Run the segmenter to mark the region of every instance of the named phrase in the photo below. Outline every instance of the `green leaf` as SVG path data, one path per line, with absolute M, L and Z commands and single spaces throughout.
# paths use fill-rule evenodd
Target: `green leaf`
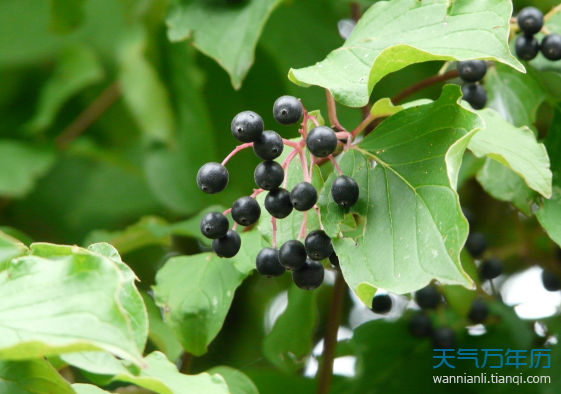
M 231 260 L 218 258 L 214 253 L 204 253 L 195 255 L 175 257 L 168 260 L 162 269 L 158 271 L 154 288 L 156 304 L 164 310 L 165 321 L 171 329 L 186 351 L 198 356 L 206 353 L 208 345 L 218 333 L 223 323 L 233 298 L 235 290 L 246 276 L 236 268 Z
M 118 381 L 130 383 L 147 389 L 159 394 L 198 394 L 202 393 L 217 394 L 229 394 L 227 384 L 221 376 L 214 374 L 203 373 L 196 375 L 186 375 L 179 373 L 176 366 L 167 360 L 166 356 L 160 352 L 151 352 L 144 360 L 146 366 L 134 373 L 125 367 L 122 362 L 103 352 L 83 352 L 85 353 L 65 355 L 64 359 L 74 366 L 95 374 L 113 375 L 108 382 Z
M 192 38 L 193 43 L 200 51 L 217 61 L 229 73 L 233 87 L 239 89 L 254 60 L 254 52 L 258 39 L 269 16 L 274 9 L 282 0 L 253 0 L 244 2 L 240 4 L 229 4 L 225 2 L 211 2 L 203 0 L 196 0 L 188 2 L 175 1 L 167 21 L 168 29 L 168 36 L 171 41 L 180 41 Z
M 485 89 L 488 96 L 487 107 L 496 110 L 500 115 L 504 119 L 517 127 L 533 125 L 536 119 L 536 113 L 538 108 L 545 98 L 545 92 L 535 75 L 535 71 L 530 67 L 527 74 L 523 74 L 511 68 L 501 64 L 496 64 L 495 67 L 490 67 L 487 72 L 485 79 Z
M 106 391 L 101 389 L 96 386 L 88 384 L 74 384 L 73 383 L 72 388 L 77 394 L 97 394 L 110 393 Z
M 33 132 L 43 131 L 52 125 L 58 112 L 67 100 L 85 88 L 102 80 L 104 76 L 104 71 L 100 61 L 95 52 L 86 46 L 80 45 L 77 45 L 66 48 L 60 55 L 56 67 L 52 75 L 43 86 L 40 95 L 37 109 L 33 118 L 27 126 Z
M 300 86 L 316 85 L 329 89 L 337 101 L 347 106 L 358 107 L 366 105 L 373 88 L 385 75 L 399 70 L 411 64 L 437 60 L 448 60 L 487 59 L 504 63 L 524 72 L 524 67 L 510 54 L 508 46 L 509 20 L 512 13 L 512 5 L 510 0 L 494 0 L 490 2 L 450 2 L 446 0 L 393 0 L 377 2 L 365 13 L 357 24 L 352 34 L 342 47 L 331 52 L 326 59 L 307 68 L 290 70 L 289 79 Z
M 314 344 L 313 339 L 317 323 L 318 315 L 316 302 L 317 292 L 301 290 L 293 284 L 289 287 L 288 296 L 288 304 L 286 310 L 278 317 L 271 331 L 265 338 L 263 344 L 263 351 L 268 360 L 279 368 L 289 373 L 293 373 L 304 367 L 307 360 L 307 356 L 311 354 Z
M 0 298 L 4 301 L 0 311 L 0 318 L 3 325 L 0 329 L 0 358 L 11 359 L 21 359 L 54 355 L 70 352 L 93 350 L 105 350 L 142 366 L 141 345 L 147 336 L 141 337 L 146 317 L 144 306 L 139 304 L 135 296 L 134 275 L 126 266 L 102 255 L 77 247 L 42 244 L 32 244 L 30 252 L 32 256 L 23 257 L 11 261 L 0 275 Z
M 129 30 L 120 44 L 118 53 L 119 75 L 124 99 L 140 128 L 144 137 L 148 142 L 157 141 L 166 143 L 170 141 L 175 131 L 175 124 L 174 115 L 165 86 L 159 78 L 155 69 L 145 57 L 144 53 L 146 49 L 147 41 L 146 33 L 142 27 L 137 25 Z
M 551 187 L 552 177 L 549 159 L 545 146 L 537 141 L 533 132 L 527 128 L 517 128 L 502 118 L 495 110 L 487 109 L 478 112 L 485 122 L 486 127 L 474 136 L 467 147 L 478 157 L 486 156 L 511 169 L 523 178 L 528 186 L 548 199 L 552 195 Z
M 28 250 L 26 246 L 16 239 L 0 231 L 0 269 L 5 269 L 4 263 L 16 257 L 26 254 Z
M 52 150 L 40 148 L 36 148 L 22 142 L 7 140 L 0 140 L 0 168 L 5 169 L 0 172 L 0 195 L 13 198 L 20 198 L 32 191 L 37 180 L 49 171 L 55 160 L 55 155 Z
M 469 290 L 464 287 L 456 285 L 450 285 L 446 286 L 442 286 L 441 288 L 446 300 L 448 306 L 459 316 L 465 318 L 469 313 L 472 303 L 477 298 L 477 292 Z M 477 269 L 473 259 L 464 249 L 460 255 L 463 268 L 476 284 L 476 286 L 480 286 Z
M 394 106 L 389 98 L 383 98 L 374 103 L 370 111 L 370 112 L 375 118 L 388 117 L 403 110 L 403 109 L 410 108 L 414 106 L 422 105 L 427 104 L 433 101 L 429 99 L 423 99 L 417 100 L 400 105 Z
M 156 348 L 165 354 L 167 358 L 173 362 L 175 362 L 183 352 L 183 348 L 179 342 L 175 337 L 168 326 L 164 323 L 161 310 L 156 305 L 154 299 L 147 294 L 143 292 L 141 294 L 147 309 L 149 321 L 149 331 L 148 338 Z
M 85 17 L 84 8 L 85 0 L 51 0 L 51 24 L 50 26 L 51 30 L 59 34 L 65 34 L 74 30 L 84 21 Z
M 49 394 L 53 393 L 60 394 L 75 394 L 67 381 L 63 379 L 51 365 L 45 359 L 34 359 L 36 360 L 16 361 L 12 361 L 0 360 L 0 393 L 5 394 Z
M 167 222 L 161 218 L 153 216 L 142 217 L 138 223 L 128 227 L 122 231 L 113 231 L 97 230 L 91 233 L 84 242 L 85 245 L 101 242 L 106 242 L 112 245 L 122 254 L 125 254 L 143 247 L 153 245 L 160 245 L 166 247 L 171 246 L 171 235 L 161 230 L 167 227 Z
M 461 95 L 459 86 L 446 85 L 440 98 L 432 104 L 409 108 L 386 119 L 354 149 L 347 151 L 340 160 L 342 171 L 355 179 L 361 187 L 359 201 L 349 209 L 344 209 L 335 204 L 330 195 L 331 184 L 338 174 L 333 174 L 327 179 L 319 201 L 322 208 L 322 223 L 332 238 L 338 231 L 338 227 L 348 211 L 365 217 L 364 233 L 356 239 L 337 238 L 333 241 L 345 279 L 351 288 L 366 305 L 370 305 L 375 288 L 382 288 L 398 294 L 407 293 L 425 286 L 433 278 L 445 284 L 458 284 L 473 288 L 473 282 L 461 267 L 459 253 L 467 237 L 468 225 L 462 213 L 456 191 L 456 180 L 463 153 L 472 136 L 485 125 L 480 117 L 458 105 Z
M 243 373 L 239 370 L 226 366 L 217 366 L 207 371 L 210 375 L 218 374 L 223 377 L 227 384 L 230 394 L 259 394 L 259 391 L 249 377 L 248 377 Z

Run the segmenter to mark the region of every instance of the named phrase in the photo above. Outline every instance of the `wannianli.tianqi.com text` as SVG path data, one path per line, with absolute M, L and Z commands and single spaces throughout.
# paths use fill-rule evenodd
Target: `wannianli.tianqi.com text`
M 450 384 L 463 383 L 467 384 L 488 383 L 497 383 L 525 384 L 538 384 L 551 383 L 551 380 L 550 376 L 527 376 L 525 377 L 521 375 L 501 375 L 494 373 L 490 374 L 482 373 L 479 375 L 471 375 L 463 374 L 465 375 L 442 376 L 433 376 L 433 383 Z

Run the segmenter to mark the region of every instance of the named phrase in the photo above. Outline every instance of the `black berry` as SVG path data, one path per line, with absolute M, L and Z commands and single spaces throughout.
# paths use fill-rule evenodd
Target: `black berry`
M 240 249 L 241 245 L 241 239 L 239 235 L 233 230 L 228 230 L 226 234 L 222 237 L 213 240 L 212 244 L 212 248 L 215 253 L 220 257 L 230 258 L 236 255 Z
M 496 278 L 502 274 L 502 264 L 500 260 L 496 258 L 489 258 L 491 259 L 484 260 L 479 268 L 479 275 L 481 279 L 486 280 L 491 280 Z
M 390 296 L 386 294 L 382 295 L 378 295 L 373 298 L 372 302 L 372 306 L 371 310 L 375 313 L 380 314 L 385 314 L 389 312 L 391 310 L 392 306 L 392 300 Z
M 278 188 L 282 183 L 284 179 L 284 171 L 282 167 L 278 162 L 272 161 L 264 161 L 257 165 L 254 174 L 254 179 L 256 184 L 261 188 L 265 190 L 272 190 Z
M 520 30 L 528 35 L 533 35 L 537 33 L 542 29 L 544 22 L 543 13 L 537 9 L 533 7 L 526 7 L 520 11 L 517 17 L 517 22 L 520 28 Z
M 339 175 L 334 181 L 331 187 L 331 194 L 334 200 L 339 206 L 344 207 L 350 207 L 354 205 L 358 201 L 359 195 L 359 187 L 356 181 L 352 178 L 348 176 L 344 175 Z
M 252 111 L 243 111 L 235 116 L 231 124 L 231 131 L 234 137 L 241 142 L 247 143 L 256 141 L 263 132 L 264 130 L 264 124 L 262 118 L 256 113 Z
M 484 108 L 487 101 L 487 95 L 485 90 L 483 86 L 479 84 L 472 83 L 464 85 L 461 89 L 463 96 L 463 100 L 467 101 L 471 106 L 474 109 L 478 110 Z
M 409 330 L 412 335 L 418 338 L 426 337 L 431 335 L 432 331 L 432 322 L 429 316 L 428 316 L 423 313 L 418 313 L 413 315 L 409 321 Z
M 312 290 L 317 288 L 323 283 L 325 272 L 323 265 L 320 262 L 309 259 L 307 259 L 304 265 L 298 270 L 292 272 L 292 276 L 293 280 L 297 287 L 301 289 L 308 290 Z
M 295 240 L 289 240 L 282 245 L 279 250 L 279 256 L 280 264 L 288 270 L 298 270 L 305 264 L 307 256 L 305 247 L 301 241 Z
M 556 275 L 556 274 L 548 270 L 544 270 L 542 273 L 542 282 L 545 289 L 551 292 L 553 292 L 557 291 L 561 289 L 561 282 L 557 276 Z
M 244 196 L 236 200 L 232 206 L 231 214 L 235 222 L 243 226 L 248 226 L 256 223 L 259 218 L 261 213 L 261 209 L 258 202 L 253 198 L 248 196 Z
M 545 36 L 542 40 L 540 48 L 543 56 L 552 61 L 556 61 L 561 59 L 561 36 L 557 34 L 552 33 Z
M 476 324 L 483 323 L 487 318 L 489 314 L 489 310 L 486 302 L 480 299 L 476 299 L 473 303 L 468 314 L 468 317 L 470 321 Z
M 328 257 L 334 252 L 331 239 L 323 230 L 314 230 L 307 235 L 305 241 L 305 246 L 307 254 L 310 259 L 319 261 Z
M 340 268 L 340 263 L 339 258 L 334 251 L 329 257 L 329 260 L 332 265 L 338 268 Z
M 306 143 L 307 147 L 312 154 L 317 157 L 326 157 L 333 153 L 337 146 L 338 141 L 335 132 L 331 128 L 324 126 L 319 126 L 312 129 L 309 133 L 306 139 Z
M 290 194 L 286 189 L 282 188 L 277 188 L 279 189 L 271 190 L 266 196 L 264 204 L 267 211 L 274 217 L 280 219 L 287 217 L 292 211 L 293 207 L 290 201 Z
M 306 211 L 314 207 L 316 203 L 318 198 L 318 194 L 316 188 L 308 182 L 301 182 L 294 186 L 290 193 L 290 199 L 293 206 L 295 210 L 302 211 Z
M 416 291 L 415 295 L 415 299 L 417 303 L 421 309 L 435 309 L 439 305 L 442 300 L 441 295 L 435 285 L 429 285 L 424 288 Z
M 229 226 L 229 222 L 227 218 L 221 213 L 217 212 L 210 212 L 205 215 L 201 220 L 200 225 L 200 230 L 202 234 L 206 237 L 211 239 L 215 239 L 219 238 L 223 236 L 228 232 Z
M 198 172 L 197 177 L 197 184 L 200 190 L 208 194 L 214 194 L 223 191 L 228 184 L 229 174 L 226 168 L 219 163 L 211 162 L 202 166 Z
M 466 242 L 465 247 L 472 257 L 478 257 L 483 254 L 487 247 L 487 242 L 486 238 L 484 234 L 479 232 L 474 232 L 469 234 Z
M 477 82 L 481 80 L 485 76 L 487 68 L 485 60 L 468 60 L 466 61 L 459 61 L 457 65 L 458 72 L 461 79 L 466 82 Z
M 283 152 L 284 146 L 282 139 L 280 135 L 274 131 L 270 130 L 265 130 L 253 144 L 253 150 L 256 155 L 260 158 L 264 160 L 273 160 L 280 156 Z
M 286 125 L 290 125 L 298 122 L 301 118 L 303 114 L 303 108 L 301 103 L 296 97 L 292 96 L 285 95 L 278 98 L 275 102 L 273 108 L 273 113 L 275 120 L 281 124 Z
M 539 43 L 534 36 L 528 37 L 522 34 L 518 36 L 515 42 L 515 48 L 517 56 L 521 59 L 527 61 L 534 59 L 537 55 L 539 51 Z
M 270 247 L 266 247 L 259 252 L 256 259 L 256 268 L 259 274 L 269 277 L 276 277 L 281 276 L 285 272 L 285 268 L 280 264 L 279 259 L 279 251 Z
M 456 343 L 456 336 L 453 330 L 447 327 L 440 327 L 435 329 L 432 335 L 433 343 L 433 347 L 436 349 L 455 349 Z

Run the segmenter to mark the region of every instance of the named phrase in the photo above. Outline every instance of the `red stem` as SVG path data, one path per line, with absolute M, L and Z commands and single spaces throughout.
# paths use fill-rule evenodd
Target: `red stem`
M 337 170 L 340 176 L 341 174 L 342 176 L 342 172 L 340 167 L 336 161 L 335 160 L 332 154 L 328 156 L 328 157 L 333 164 L 334 166 Z
M 336 104 L 334 98 L 328 89 L 325 89 L 326 95 L 327 108 L 328 112 L 328 117 L 331 125 L 334 126 L 337 130 L 342 131 L 346 131 L 346 129 L 339 123 L 336 112 Z
M 295 149 L 299 147 L 298 143 L 288 140 L 283 138 L 282 140 L 284 145 L 286 145 L 295 148 Z
M 230 208 L 226 210 L 223 212 L 223 215 L 226 215 L 231 212 L 232 208 Z
M 303 219 L 300 230 L 298 234 L 298 240 L 299 240 L 304 237 L 306 233 L 307 225 L 308 211 L 305 211 L 304 214 Z
M 272 226 L 273 230 L 272 237 L 272 248 L 275 249 L 276 249 L 276 230 L 277 232 L 276 223 L 276 219 L 275 217 L 271 217 Z
M 221 164 L 224 166 L 228 161 L 231 157 L 232 157 L 238 152 L 246 148 L 254 146 L 253 145 L 252 141 L 251 143 L 245 143 L 236 147 L 223 161 Z
M 316 205 L 314 205 L 314 209 L 316 210 L 316 214 L 318 215 L 318 218 L 321 230 L 325 230 L 324 229 L 321 219 L 321 215 L 319 207 Z
M 254 198 L 259 194 L 265 191 L 263 190 L 265 189 L 261 189 L 261 188 L 259 189 L 254 189 L 254 192 L 249 196 L 253 198 Z
M 307 161 L 306 159 L 303 151 L 299 151 L 300 161 L 301 159 L 302 171 L 304 176 L 304 180 L 308 182 L 310 182 L 310 180 L 308 177 L 308 170 Z

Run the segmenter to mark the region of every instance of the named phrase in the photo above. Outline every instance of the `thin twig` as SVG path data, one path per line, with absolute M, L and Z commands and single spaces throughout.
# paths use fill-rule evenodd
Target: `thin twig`
M 273 232 L 272 230 L 272 248 L 275 249 L 276 249 L 276 234 L 277 230 L 276 223 L 276 219 L 273 215 L 271 218 Z
M 300 150 L 299 153 L 298 151 L 300 157 L 302 170 L 304 177 L 304 181 L 310 182 L 310 180 L 308 177 L 308 171 L 307 161 L 305 157 L 304 152 Z
M 299 240 L 305 236 L 307 228 L 308 211 L 305 211 L 303 217 L 302 223 L 301 226 L 297 239 Z
M 458 69 L 447 72 L 441 75 L 435 75 L 422 80 L 415 84 L 403 90 L 396 95 L 391 99 L 392 103 L 396 104 L 420 90 L 422 90 L 430 86 L 440 82 L 441 82 L 458 77 Z
M 242 150 L 253 146 L 253 142 L 249 142 L 251 143 L 245 143 L 241 145 L 236 146 L 236 148 L 225 158 L 221 164 L 224 166 L 229 160 L 231 158 L 237 153 Z
M 225 210 L 223 213 L 224 216 L 231 212 L 232 210 L 232 208 L 228 208 L 230 209 Z
M 77 117 L 55 140 L 55 145 L 60 149 L 66 149 L 70 143 L 78 137 L 98 119 L 104 114 L 106 110 L 112 106 L 122 94 L 121 86 L 119 82 L 115 82 L 110 85 Z
M 336 104 L 334 98 L 328 89 L 325 89 L 326 95 L 326 99 L 328 114 L 328 118 L 332 127 L 334 127 L 339 131 L 346 131 L 346 129 L 339 123 L 336 112 Z
M 337 334 L 341 321 L 344 297 L 346 293 L 346 283 L 341 273 L 337 271 L 333 292 L 333 296 L 328 315 L 321 362 L 318 372 L 318 379 L 317 394 L 326 394 L 330 392 L 333 375 L 333 364 L 336 352 L 337 340 Z
M 342 176 L 342 172 L 340 167 L 336 161 L 335 160 L 332 154 L 331 153 L 328 157 L 338 172 L 340 176 L 341 174 Z
M 297 148 L 299 147 L 298 143 L 288 140 L 283 138 L 282 140 L 284 145 L 291 146 L 289 147 Z

